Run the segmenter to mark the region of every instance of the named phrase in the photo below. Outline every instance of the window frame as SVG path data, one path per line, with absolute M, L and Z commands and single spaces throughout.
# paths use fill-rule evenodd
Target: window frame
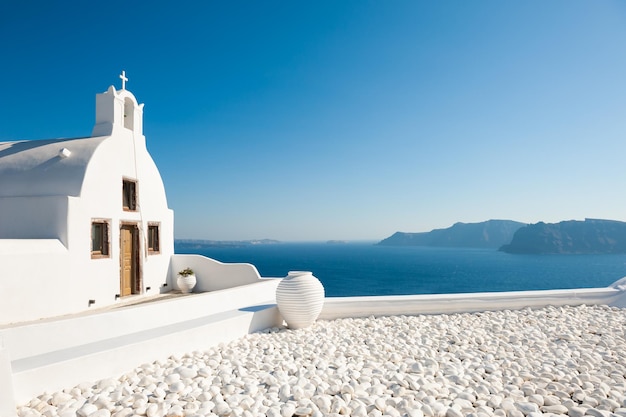
M 137 181 L 129 178 L 123 178 L 122 191 L 122 206 L 124 211 L 133 212 L 138 211 L 138 185 Z M 126 194 L 131 193 L 131 196 Z M 129 199 L 128 204 L 126 203 Z
M 102 259 L 111 257 L 111 219 L 92 218 L 91 223 L 91 236 L 90 253 L 92 259 Z M 101 244 L 99 248 L 95 251 L 94 244 L 94 226 L 98 225 L 103 226 L 100 232 L 100 238 Z
M 161 253 L 160 249 L 161 239 L 160 235 L 161 231 L 161 226 L 160 222 L 148 222 L 147 238 L 147 242 L 148 254 L 151 255 L 159 254 Z M 154 235 L 152 233 L 153 230 L 155 230 Z

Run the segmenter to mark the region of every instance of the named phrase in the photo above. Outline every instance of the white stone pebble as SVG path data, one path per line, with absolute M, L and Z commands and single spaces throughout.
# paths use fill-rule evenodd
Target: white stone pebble
M 544 415 L 592 416 L 597 417 L 626 416 L 626 310 L 599 306 L 549 307 L 544 309 L 422 316 L 400 316 L 320 321 L 308 328 L 297 330 L 276 328 L 253 334 L 217 347 L 140 366 L 117 379 L 110 378 L 92 383 L 84 383 L 61 392 L 43 394 L 18 408 L 18 417 L 191 417 L 195 416 L 288 417 L 352 416 L 357 417 L 537 417 Z

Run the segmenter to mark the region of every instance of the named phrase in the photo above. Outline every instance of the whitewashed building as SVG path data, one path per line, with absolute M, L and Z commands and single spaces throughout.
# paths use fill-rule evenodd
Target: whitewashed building
M 255 331 L 281 325 L 283 321 L 276 305 L 275 295 L 279 280 L 262 278 L 253 265 L 244 263 L 227 264 L 199 255 L 174 254 L 173 211 L 168 208 L 164 186 L 159 171 L 147 150 L 142 121 L 143 107 L 125 87 L 126 77 L 122 71 L 122 89 L 112 87 L 96 97 L 96 121 L 91 136 L 87 138 L 22 141 L 0 143 L 0 417 L 16 417 L 16 405 L 46 390 L 57 389 L 118 374 L 141 363 L 222 343 Z M 197 280 L 193 295 L 176 297 L 150 297 L 178 289 L 176 272 L 192 267 Z
M 126 77 L 122 71 L 122 89 L 112 87 L 96 97 L 96 120 L 91 136 L 87 138 L 22 141 L 0 143 L 0 417 L 16 417 L 16 405 L 46 390 L 71 386 L 83 381 L 112 376 L 143 362 L 212 346 L 263 329 L 280 326 L 283 321 L 276 305 L 275 293 L 280 280 L 262 278 L 253 265 L 244 263 L 227 264 L 199 255 L 174 254 L 173 211 L 168 208 L 164 186 L 159 171 L 147 150 L 142 121 L 143 107 L 125 87 Z M 176 272 L 192 267 L 197 280 L 193 295 L 177 297 L 150 297 L 178 289 Z
M 113 304 L 128 296 L 158 294 L 172 289 L 168 284 L 170 261 L 173 251 L 173 211 L 168 208 L 164 186 L 159 172 L 147 149 L 142 127 L 143 107 L 125 87 L 126 77 L 122 72 L 122 90 L 117 90 L 112 86 L 105 92 L 96 96 L 96 120 L 91 137 L 81 138 L 8 142 L 0 143 L 0 325 L 66 314 Z

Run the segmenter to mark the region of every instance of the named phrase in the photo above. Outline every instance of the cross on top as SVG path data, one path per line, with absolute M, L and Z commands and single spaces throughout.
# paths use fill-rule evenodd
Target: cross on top
M 128 82 L 128 79 L 125 74 L 125 73 L 124 69 L 121 74 L 118 76 L 121 78 L 122 82 L 122 89 L 125 90 L 125 85 L 127 80 Z

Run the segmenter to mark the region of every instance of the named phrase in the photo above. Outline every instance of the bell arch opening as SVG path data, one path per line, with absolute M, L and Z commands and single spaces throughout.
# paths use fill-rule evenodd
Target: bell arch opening
M 134 108 L 134 104 L 132 99 L 127 97 L 124 101 L 124 115 L 123 113 L 124 121 L 124 127 L 131 130 L 134 130 L 134 115 L 135 113 Z

